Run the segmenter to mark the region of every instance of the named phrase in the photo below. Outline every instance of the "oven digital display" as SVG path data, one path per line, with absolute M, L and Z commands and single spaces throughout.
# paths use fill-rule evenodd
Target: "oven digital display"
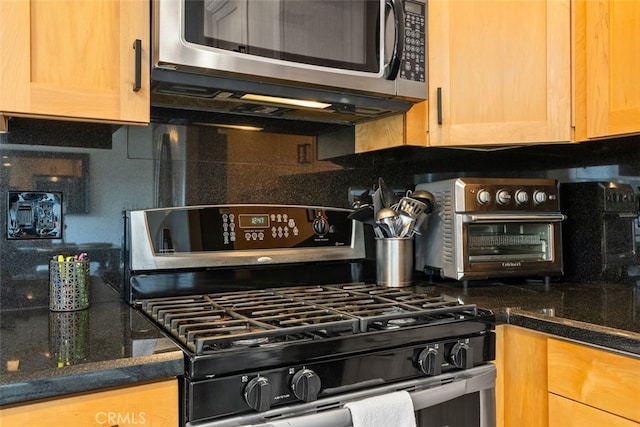
M 247 228 L 269 228 L 269 216 L 265 214 L 255 214 L 249 215 L 245 214 L 241 214 L 238 218 L 239 223 L 239 227 L 244 229 Z

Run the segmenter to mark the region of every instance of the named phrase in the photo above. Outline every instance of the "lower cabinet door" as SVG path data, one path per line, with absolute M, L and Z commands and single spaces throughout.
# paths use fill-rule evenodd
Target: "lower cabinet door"
M 136 426 L 173 427 L 178 426 L 178 386 L 176 379 L 89 393 L 0 408 L 0 426 L 32 426 L 65 427 L 74 426 L 99 427 L 132 427 Z

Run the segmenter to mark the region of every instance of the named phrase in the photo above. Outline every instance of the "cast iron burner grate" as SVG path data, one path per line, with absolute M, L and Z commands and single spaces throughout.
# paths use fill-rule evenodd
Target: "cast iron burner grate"
M 477 316 L 477 306 L 463 304 L 456 299 L 440 296 L 436 297 L 399 288 L 382 288 L 375 285 L 358 284 L 327 286 L 309 286 L 149 299 L 142 301 L 142 310 L 197 355 L 243 347 L 274 345 L 293 341 L 310 340 L 419 325 L 439 324 Z

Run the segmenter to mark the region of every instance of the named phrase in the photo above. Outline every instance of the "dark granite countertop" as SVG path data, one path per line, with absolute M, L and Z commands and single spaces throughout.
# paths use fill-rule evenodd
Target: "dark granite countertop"
M 115 386 L 120 386 L 181 375 L 185 369 L 182 351 L 139 312 L 124 304 L 113 289 L 98 279 L 93 285 L 90 307 L 82 311 L 61 313 L 51 312 L 45 305 L 0 310 L 1 365 L 0 370 L 0 405 L 4 405 L 72 393 L 85 392 Z M 610 283 L 600 284 L 556 283 L 549 284 L 517 282 L 506 283 L 494 282 L 470 283 L 466 288 L 459 282 L 437 282 L 416 281 L 416 291 L 443 294 L 495 311 L 497 323 L 509 323 L 631 355 L 640 358 L 640 287 Z
M 640 288 L 631 284 L 601 283 L 597 284 L 554 282 L 548 284 L 518 281 L 504 282 L 470 282 L 466 288 L 459 282 L 446 282 L 431 283 L 417 281 L 416 288 L 438 294 L 442 293 L 496 312 L 496 322 L 512 324 L 638 357 L 640 357 Z
M 162 333 L 145 317 L 122 301 L 116 291 L 96 277 L 92 277 L 89 309 L 70 312 L 52 312 L 40 301 L 33 305 L 21 304 L 20 308 L 12 308 L 4 303 L 0 316 L 0 405 L 10 404 L 72 393 L 85 392 L 117 386 L 121 386 L 179 376 L 184 372 L 184 358 L 181 349 Z M 37 287 L 30 283 L 29 288 L 48 287 L 46 282 Z M 20 300 L 29 300 L 28 295 Z

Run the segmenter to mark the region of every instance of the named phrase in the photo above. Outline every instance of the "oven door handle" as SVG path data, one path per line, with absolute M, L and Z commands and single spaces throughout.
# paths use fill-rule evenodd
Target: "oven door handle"
M 462 223 L 476 223 L 523 222 L 559 222 L 563 221 L 567 218 L 566 215 L 559 213 L 546 213 L 542 214 L 462 214 Z
M 403 383 L 379 387 L 375 391 L 367 390 L 345 394 L 341 400 L 340 404 L 401 390 L 408 391 L 412 400 L 415 412 L 426 409 L 468 394 L 479 392 L 482 406 L 489 409 L 482 415 L 481 426 L 495 425 L 495 389 L 496 369 L 493 364 L 486 364 L 460 373 L 460 377 L 454 379 L 448 383 L 424 388 L 420 387 L 420 380 L 413 380 Z M 281 418 L 265 421 L 260 415 L 252 416 L 241 416 L 230 419 L 201 424 L 197 424 L 198 427 L 229 427 L 233 426 L 254 427 L 353 427 L 350 410 L 342 406 L 338 408 L 317 412 L 296 414 L 295 407 L 272 410 L 272 414 L 264 413 L 267 417 L 276 412 Z M 316 406 L 321 402 L 311 402 L 306 404 L 300 404 L 301 409 Z M 196 427 L 190 423 L 187 423 L 186 427 Z

